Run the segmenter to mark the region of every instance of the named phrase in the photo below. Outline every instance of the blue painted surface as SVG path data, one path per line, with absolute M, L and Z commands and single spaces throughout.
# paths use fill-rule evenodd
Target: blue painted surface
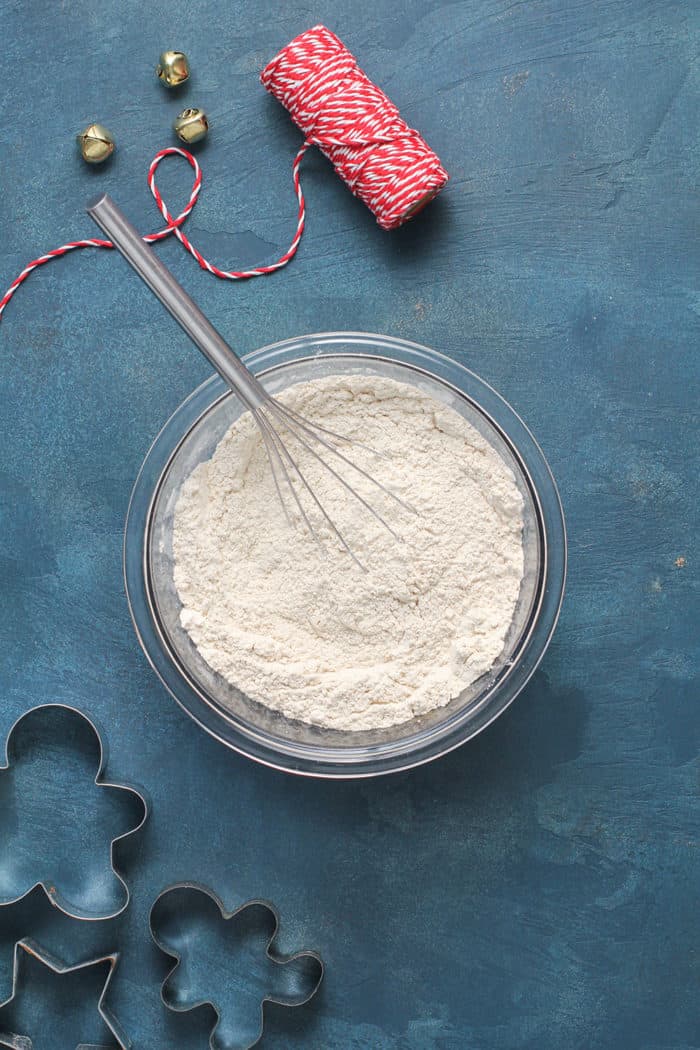
M 114 923 L 80 924 L 53 911 L 40 892 L 0 915 L 0 993 L 9 993 L 12 939 L 27 934 L 70 962 L 118 947 L 124 952 L 109 1002 L 139 1047 L 160 1050 L 206 1047 L 207 1020 L 167 1016 L 158 995 L 167 966 L 148 938 L 148 909 L 168 882 L 193 879 L 211 885 L 231 909 L 252 896 L 270 898 L 282 912 L 281 948 L 315 947 L 328 965 L 322 992 L 307 1008 L 271 1010 L 262 1046 L 324 1050 L 689 1050 L 700 1046 L 698 930 L 698 518 L 697 415 L 700 318 L 698 214 L 700 8 L 695 3 L 636 0 L 574 5 L 564 0 L 372 3 L 166 2 L 0 2 L 3 48 L 0 225 L 3 286 L 36 252 L 93 232 L 82 208 L 94 191 L 109 190 L 143 230 L 158 225 L 144 172 L 184 100 L 208 109 L 213 133 L 202 151 L 206 186 L 188 232 L 218 262 L 240 265 L 272 260 L 294 228 L 289 168 L 299 134 L 258 84 L 256 71 L 293 34 L 321 20 L 337 31 L 439 153 L 453 177 L 446 194 L 401 232 L 383 234 L 318 156 L 304 162 L 310 222 L 297 260 L 276 277 L 233 286 L 216 283 L 171 243 L 158 250 L 241 352 L 302 331 L 357 327 L 409 336 L 453 355 L 497 386 L 535 429 L 560 483 L 572 540 L 569 592 L 558 632 L 540 674 L 510 711 L 475 742 L 430 767 L 375 783 L 313 783 L 259 769 L 207 740 L 164 693 L 141 656 L 129 622 L 121 581 L 121 531 L 131 485 L 150 441 L 172 410 L 208 374 L 202 361 L 118 258 L 84 251 L 35 274 L 2 321 L 0 624 L 3 735 L 20 712 L 41 701 L 68 701 L 95 715 L 108 732 L 110 776 L 147 787 L 153 818 L 125 852 L 133 905 Z M 71 137 L 92 118 L 108 124 L 120 147 L 109 169 L 88 170 L 77 157 Z M 166 94 L 151 69 L 164 46 L 183 46 L 193 60 L 193 83 L 178 100 Z M 188 195 L 188 176 L 173 163 L 159 181 L 173 207 Z M 66 1004 L 51 1047 L 74 1046 Z M 57 822 L 80 819 L 56 805 Z

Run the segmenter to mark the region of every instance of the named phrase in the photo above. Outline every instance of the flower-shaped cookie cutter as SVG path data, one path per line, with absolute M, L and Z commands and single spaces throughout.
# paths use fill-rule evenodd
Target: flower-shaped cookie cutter
M 127 884 L 115 865 L 115 848 L 142 828 L 148 816 L 147 798 L 133 787 L 103 779 L 107 753 L 98 726 L 85 714 L 71 705 L 56 703 L 33 707 L 17 719 L 8 733 L 3 756 L 0 751 L 0 838 L 3 843 L 4 862 L 0 867 L 0 906 L 15 904 L 40 885 L 51 903 L 68 917 L 95 921 L 115 918 L 127 908 L 131 895 Z M 109 840 L 109 872 L 105 878 L 106 864 L 89 842 L 102 839 L 102 853 L 107 852 L 101 817 L 108 811 L 109 817 L 126 823 L 122 811 L 126 802 L 127 808 L 140 810 L 139 817 L 129 816 L 127 829 Z M 90 777 L 91 789 L 99 789 L 87 799 L 84 787 L 79 793 L 67 780 Z M 45 869 L 50 856 L 54 873 L 48 877 Z
M 310 950 L 287 956 L 276 953 L 273 948 L 279 927 L 279 916 L 273 905 L 263 900 L 248 901 L 232 912 L 227 912 L 219 898 L 207 887 L 194 883 L 180 883 L 167 888 L 157 898 L 150 912 L 150 930 L 155 944 L 175 962 L 162 984 L 161 997 L 166 1009 L 183 1013 L 209 1004 L 217 1016 L 209 1041 L 210 1050 L 249 1050 L 259 1042 L 263 1033 L 265 1001 L 293 1007 L 304 1005 L 315 995 L 323 979 L 324 965 L 320 955 Z M 234 954 L 238 956 L 243 965 L 232 975 Z
M 0 1046 L 7 1047 L 11 1050 L 32 1050 L 34 1044 L 31 1038 L 27 1036 L 3 1031 L 3 1014 L 12 1009 L 15 1000 L 20 997 L 27 982 L 24 966 L 28 956 L 37 960 L 55 975 L 64 976 L 94 969 L 101 966 L 107 968 L 106 976 L 97 1004 L 97 1013 L 113 1038 L 117 1041 L 120 1050 L 130 1050 L 131 1042 L 122 1030 L 115 1017 L 105 1005 L 106 996 L 119 959 L 118 954 L 111 954 L 92 959 L 75 965 L 68 965 L 46 951 L 35 942 L 29 939 L 22 939 L 15 944 L 11 996 L 0 1004 Z M 101 1044 L 89 1044 L 81 1043 L 77 1050 L 111 1050 Z

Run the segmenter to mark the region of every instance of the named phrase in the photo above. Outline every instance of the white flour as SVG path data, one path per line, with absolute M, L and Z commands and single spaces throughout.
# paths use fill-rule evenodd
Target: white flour
M 459 414 L 408 385 L 374 376 L 335 376 L 295 385 L 280 399 L 314 420 L 391 455 L 390 461 L 353 448 L 352 457 L 418 510 L 412 515 L 359 478 L 345 474 L 400 532 L 405 542 L 399 543 L 302 449 L 294 448 L 313 488 L 369 571 L 362 572 L 326 529 L 323 550 L 301 528 L 290 529 L 281 509 L 262 441 L 248 413 L 225 434 L 211 460 L 198 466 L 184 485 L 177 504 L 174 527 L 175 584 L 183 604 L 181 622 L 208 665 L 250 697 L 293 718 L 334 729 L 355 730 L 392 726 L 447 703 L 492 666 L 501 652 L 513 616 L 523 574 L 522 521 L 523 501 L 511 472 L 487 442 Z

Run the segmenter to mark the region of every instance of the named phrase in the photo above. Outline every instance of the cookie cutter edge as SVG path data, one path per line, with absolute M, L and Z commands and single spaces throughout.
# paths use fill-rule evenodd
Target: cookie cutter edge
M 97 1004 L 97 1011 L 100 1017 L 122 1050 L 131 1050 L 132 1042 L 123 1030 L 116 1017 L 106 1006 L 104 1001 L 120 958 L 119 953 L 112 953 L 87 960 L 77 964 L 68 964 L 43 948 L 31 938 L 23 938 L 15 943 L 13 954 L 13 970 L 11 994 L 7 999 L 0 1003 L 0 1010 L 10 1005 L 15 998 L 22 983 L 19 972 L 20 948 L 36 959 L 54 973 L 62 975 L 87 969 L 105 962 L 109 962 L 109 970 Z M 16 1033 L 0 1033 L 0 1046 L 5 1046 L 13 1050 L 26 1050 L 26 1038 Z M 87 1044 L 81 1043 L 76 1050 L 110 1050 L 102 1044 Z M 12 1042 L 5 1042 L 7 1038 L 12 1038 Z
M 166 948 L 157 935 L 153 923 L 153 913 L 160 900 L 172 891 L 182 889 L 197 891 L 206 895 L 216 904 L 223 920 L 227 922 L 251 906 L 260 905 L 272 914 L 274 926 L 267 943 L 265 952 L 266 956 L 274 962 L 280 961 L 269 951 L 280 929 L 280 917 L 276 907 L 270 901 L 260 898 L 249 899 L 232 911 L 228 911 L 216 893 L 204 884 L 192 881 L 172 884 L 163 889 L 156 898 L 149 912 L 149 927 L 152 939 L 158 949 L 175 962 L 166 975 L 161 984 L 160 993 L 161 1000 L 166 1009 L 174 1013 L 186 1013 L 205 1005 L 211 1006 L 216 1015 L 216 1021 L 209 1035 L 209 1050 L 215 1050 L 213 1040 L 220 1018 L 220 1011 L 210 999 L 203 999 L 190 1006 L 182 1007 L 173 1006 L 164 998 L 165 986 L 180 964 L 182 955 L 171 948 Z M 325 965 L 321 956 L 315 950 L 302 950 L 283 958 L 286 963 L 303 956 L 312 956 L 320 965 L 320 974 L 312 990 L 306 998 L 293 1004 L 290 1009 L 305 1005 L 317 994 L 325 975 Z M 260 1033 L 254 1041 L 246 1046 L 244 1050 L 250 1050 L 259 1044 L 264 1034 L 264 1003 L 269 1002 L 287 1007 L 291 1005 L 272 996 L 264 996 L 260 1003 Z
M 149 802 L 143 791 L 127 784 L 103 780 L 102 776 L 108 754 L 101 729 L 93 718 L 75 706 L 59 702 L 35 705 L 24 712 L 13 722 L 6 735 L 4 745 L 0 751 L 0 775 L 11 768 L 10 749 L 12 737 L 23 720 L 36 712 L 52 709 L 60 709 L 77 715 L 85 721 L 92 730 L 99 744 L 99 764 L 93 783 L 98 787 L 112 788 L 127 792 L 140 800 L 143 806 L 143 817 L 135 827 L 110 840 L 110 865 L 112 872 L 125 890 L 126 896 L 124 903 L 118 910 L 102 915 L 76 914 L 63 904 L 55 888 L 42 879 L 36 882 L 24 892 L 11 899 L 0 901 L 0 909 L 14 905 L 25 899 L 35 889 L 40 886 L 50 903 L 69 918 L 87 922 L 108 921 L 116 918 L 128 908 L 131 900 L 131 893 L 127 883 L 118 870 L 114 861 L 114 850 L 116 845 L 140 831 L 147 821 L 150 811 Z

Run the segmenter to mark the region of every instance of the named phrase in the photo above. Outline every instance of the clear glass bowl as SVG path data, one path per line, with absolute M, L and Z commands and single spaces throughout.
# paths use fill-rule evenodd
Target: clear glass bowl
M 404 724 L 376 731 L 340 732 L 292 721 L 243 695 L 207 665 L 178 621 L 181 605 L 173 583 L 172 522 L 180 487 L 197 464 L 211 456 L 218 442 L 242 409 L 218 375 L 205 382 L 179 407 L 153 443 L 137 479 L 130 502 L 125 533 L 124 566 L 127 595 L 138 638 L 153 668 L 174 698 L 201 727 L 230 748 L 268 765 L 299 774 L 341 778 L 371 776 L 409 768 L 448 752 L 480 732 L 514 700 L 537 668 L 555 628 L 563 595 L 566 566 L 566 538 L 562 508 L 551 472 L 531 433 L 510 406 L 476 375 L 434 350 L 399 339 L 361 333 L 332 333 L 309 335 L 268 346 L 245 357 L 246 363 L 274 393 L 302 380 L 333 374 L 372 373 L 406 382 L 457 410 L 491 443 L 513 471 L 525 502 L 524 529 L 525 573 L 515 613 L 502 655 L 490 671 L 446 706 Z

